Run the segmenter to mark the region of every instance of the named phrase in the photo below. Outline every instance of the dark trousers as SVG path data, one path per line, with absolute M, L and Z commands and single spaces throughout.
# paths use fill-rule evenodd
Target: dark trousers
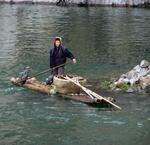
M 46 79 L 46 83 L 47 85 L 51 85 L 53 82 L 53 78 L 54 76 L 64 74 L 64 66 L 63 66 L 61 67 L 60 67 L 52 71 L 48 78 Z
M 52 75 L 54 76 L 60 74 L 58 75 L 64 74 L 64 66 L 57 68 L 56 69 L 52 71 Z

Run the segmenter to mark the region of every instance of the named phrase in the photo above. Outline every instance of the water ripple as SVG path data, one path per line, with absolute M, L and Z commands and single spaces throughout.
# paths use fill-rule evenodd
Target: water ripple
M 49 67 L 49 50 L 53 45 L 53 40 L 55 36 L 63 36 L 63 45 L 66 45 L 75 55 L 78 61 L 78 65 L 66 65 L 66 72 L 78 74 L 88 78 L 90 80 L 96 80 L 97 82 L 103 78 L 115 77 L 127 71 L 137 64 L 141 59 L 145 59 L 149 60 L 150 48 L 149 50 L 150 42 L 150 20 L 150 11 L 146 9 L 118 8 L 108 8 L 90 7 L 86 8 L 68 7 L 58 7 L 46 5 L 23 5 L 0 5 L 0 69 L 0 144 L 31 145 L 45 145 L 49 144 L 62 145 L 74 145 L 78 144 L 87 145 L 95 145 L 97 144 L 108 145 L 112 144 L 117 145 L 123 145 L 127 144 L 138 145 L 140 144 L 149 145 L 149 122 L 150 118 L 148 117 L 150 112 L 149 105 L 149 94 L 142 95 L 120 94 L 116 94 L 117 103 L 123 106 L 123 111 L 116 111 L 115 109 L 101 108 L 99 109 L 72 101 L 67 101 L 57 96 L 49 96 L 34 92 L 10 85 L 9 77 L 13 76 L 17 76 L 21 69 L 25 66 L 30 66 L 32 69 L 32 74 L 37 73 Z M 39 80 L 45 80 L 46 75 L 38 77 Z M 148 118 L 142 121 L 141 118 Z
M 115 120 L 111 121 L 104 121 L 105 124 L 110 124 L 123 125 L 127 123 L 125 122 Z

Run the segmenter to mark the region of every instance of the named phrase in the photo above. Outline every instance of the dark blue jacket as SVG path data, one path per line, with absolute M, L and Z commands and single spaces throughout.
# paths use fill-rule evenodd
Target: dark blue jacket
M 50 68 L 52 68 L 59 65 L 66 63 L 66 58 L 74 59 L 75 58 L 73 54 L 66 48 L 65 48 L 62 46 L 58 47 L 60 48 L 55 48 L 55 47 L 50 50 Z

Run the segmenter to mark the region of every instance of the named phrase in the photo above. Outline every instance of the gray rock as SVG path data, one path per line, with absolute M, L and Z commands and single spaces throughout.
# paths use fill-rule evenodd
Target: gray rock
M 150 86 L 150 63 L 148 61 L 144 60 L 142 60 L 140 64 L 140 65 L 135 66 L 134 68 L 125 74 L 122 74 L 120 78 L 116 81 L 113 84 L 118 87 L 121 85 L 126 84 L 128 84 L 129 83 L 131 87 L 132 88 L 130 88 L 126 91 L 131 93 L 136 92 L 138 91 L 139 92 L 143 91 L 143 89 L 148 88 L 146 87 Z M 134 87 L 136 83 L 139 83 L 139 87 L 134 88 L 136 87 Z
M 144 60 L 142 60 L 140 64 L 140 67 L 144 68 L 149 66 L 150 64 L 148 61 Z
M 132 93 L 137 92 L 137 89 L 130 87 L 132 88 L 130 88 L 125 92 L 129 93 Z
M 143 77 L 140 78 L 140 84 L 142 88 L 143 89 L 144 89 L 149 86 L 150 86 L 150 75 Z
M 145 87 L 145 91 L 146 93 L 150 93 L 150 85 Z

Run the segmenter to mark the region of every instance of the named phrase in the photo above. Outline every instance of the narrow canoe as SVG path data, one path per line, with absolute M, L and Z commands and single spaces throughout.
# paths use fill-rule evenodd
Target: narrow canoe
M 56 88 L 56 86 L 52 85 L 46 85 L 39 81 L 35 79 L 33 80 L 31 79 L 27 80 L 25 84 L 21 84 L 18 80 L 20 79 L 16 78 L 11 78 L 11 80 L 10 80 L 13 84 L 17 86 L 22 87 L 38 92 L 47 94 L 51 94 L 55 92 Z M 62 94 L 58 92 L 57 91 L 58 95 L 59 96 L 60 96 L 66 99 L 74 100 L 75 101 L 80 102 L 94 106 L 99 106 L 97 107 L 105 105 L 106 106 L 110 106 L 105 100 L 101 99 L 102 100 L 98 99 L 92 99 L 87 95 L 85 93 L 73 94 L 74 93 L 66 94 Z M 115 101 L 113 98 L 109 97 L 104 97 L 107 99 L 112 102 L 116 102 Z

